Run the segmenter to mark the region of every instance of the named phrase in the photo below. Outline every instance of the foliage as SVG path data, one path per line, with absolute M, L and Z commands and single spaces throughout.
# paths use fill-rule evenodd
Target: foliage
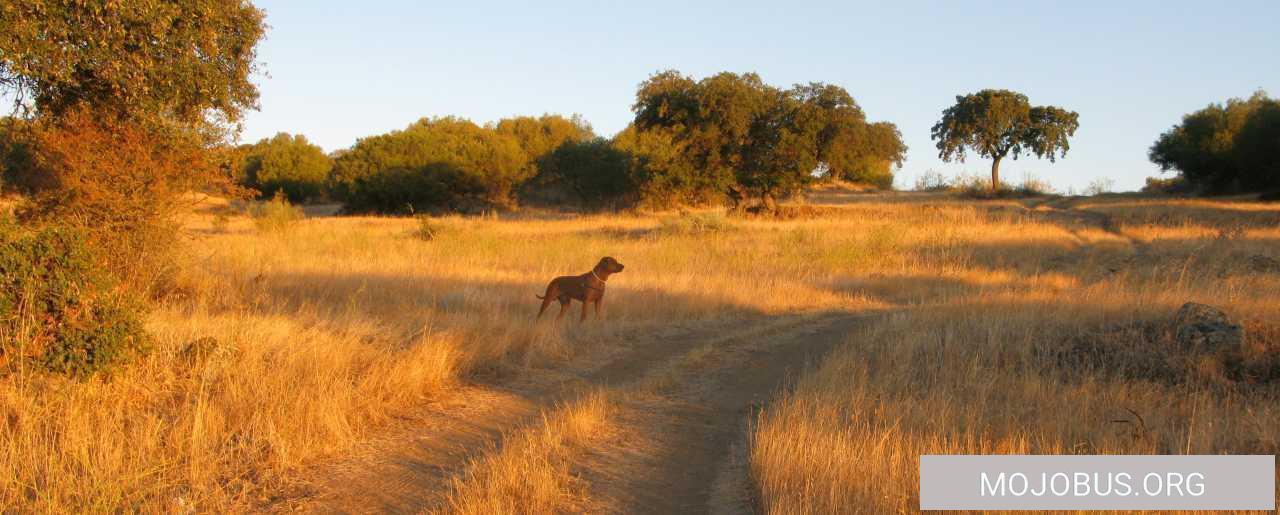
M 292 202 L 304 202 L 322 196 L 325 192 L 325 185 L 332 167 L 332 161 L 321 148 L 311 143 L 304 136 L 279 133 L 273 137 L 242 147 L 241 175 L 245 185 L 258 191 L 261 197 L 269 198 L 282 191 Z
M 254 70 L 255 46 L 265 31 L 262 12 L 243 0 L 192 0 L 181 2 L 71 2 L 60 0 L 34 0 L 0 4 L 0 95 L 13 99 L 26 127 L 19 134 L 22 159 L 5 156 L 6 185 L 34 198 L 29 210 L 21 214 L 30 221 L 54 221 L 92 229 L 86 236 L 107 267 L 129 288 L 147 289 L 171 270 L 168 261 L 175 233 L 172 216 L 187 192 L 227 186 L 228 168 L 218 144 L 244 109 L 256 107 L 258 92 L 249 79 Z
M 20 105 L 43 115 L 59 116 L 88 106 L 114 116 L 150 118 L 160 112 L 182 122 L 205 122 L 210 112 L 228 121 L 238 120 L 242 110 L 256 106 L 258 91 L 248 78 L 254 71 L 255 47 L 265 30 L 262 11 L 243 0 L 189 0 L 181 2 L 71 2 L 63 0 L 27 0 L 0 4 L 0 92 L 12 96 Z
M 813 171 L 826 169 L 832 178 L 871 180 L 881 184 L 892 184 L 891 174 L 885 179 L 891 163 L 901 164 L 906 150 L 895 127 L 887 123 L 868 125 L 859 106 L 845 90 L 834 85 L 811 83 L 784 90 L 766 84 L 755 73 L 737 74 L 725 72 L 696 81 L 675 71 L 657 73 L 641 84 L 636 96 L 634 129 L 641 133 L 660 128 L 670 133 L 687 170 L 695 171 L 681 185 L 697 191 L 729 192 L 736 203 L 748 197 L 758 197 L 771 209 L 774 199 L 795 192 L 813 179 Z
M 306 217 L 301 208 L 291 205 L 285 195 L 281 192 L 277 192 L 273 198 L 267 201 L 253 204 L 250 208 L 250 215 L 259 230 L 278 232 L 285 230 Z
M 892 168 L 903 163 L 907 149 L 895 125 L 887 122 L 867 123 L 863 111 L 845 90 L 836 86 L 819 83 L 797 85 L 789 92 L 790 96 L 812 111 L 813 120 L 822 125 L 817 134 L 818 157 L 827 178 L 867 183 L 884 188 L 891 187 L 893 179 Z
M 1280 102 L 1259 91 L 1247 99 L 1232 98 L 1225 104 L 1212 104 L 1202 109 L 1184 116 L 1182 122 L 1161 135 L 1149 150 L 1149 158 L 1164 171 L 1175 170 L 1193 186 L 1205 192 L 1255 191 L 1280 189 Z
M 29 220 L 53 220 L 91 230 L 86 237 L 113 273 L 131 287 L 146 289 L 167 270 L 167 259 L 175 240 L 174 214 L 186 203 L 186 192 L 230 186 L 220 156 L 206 147 L 202 136 L 186 128 L 154 122 L 129 122 L 76 110 L 56 120 L 43 120 L 32 124 L 28 142 L 31 158 L 29 165 L 9 170 L 10 185 L 29 195 L 32 201 L 22 215 Z
M 1013 91 L 986 89 L 973 94 L 956 97 L 956 103 L 944 111 L 941 120 L 932 127 L 932 138 L 936 140 L 940 158 L 945 161 L 958 160 L 963 162 L 967 150 L 972 150 L 982 157 L 993 159 L 991 186 L 993 190 L 999 185 L 999 163 L 1007 156 L 1017 159 L 1020 155 L 1027 154 L 1055 161 L 1057 157 L 1064 157 L 1069 148 L 1069 139 L 1079 127 L 1078 114 L 1055 106 L 1031 106 L 1026 96 Z
M 530 177 L 531 170 L 526 166 L 524 153 L 515 139 L 458 118 L 421 119 L 403 130 L 361 139 L 350 149 L 337 157 L 330 179 L 336 195 L 347 203 L 348 209 L 387 212 L 467 209 L 476 205 L 507 207 L 514 204 L 513 189 Z
M 501 120 L 493 127 L 497 134 L 513 138 L 520 147 L 525 156 L 526 161 L 524 174 L 528 176 L 536 174 L 539 161 L 565 143 L 590 141 L 596 137 L 591 126 L 585 119 L 578 115 L 567 118 L 557 115 L 545 114 L 539 117 L 521 116 Z
M 698 205 L 723 196 L 723 192 L 709 188 L 683 153 L 681 146 L 676 143 L 673 131 L 658 126 L 641 132 L 632 124 L 615 136 L 610 144 L 628 157 L 628 174 L 636 189 L 637 201 L 652 207 L 662 208 L 683 205 Z
M 125 294 L 102 272 L 86 242 L 85 231 L 64 226 L 50 226 L 35 230 L 25 229 L 7 219 L 0 222 L 0 333 L 0 371 L 11 372 L 30 363 L 49 371 L 82 376 L 101 370 L 144 348 L 147 343 L 143 325 L 141 305 Z
M 635 192 L 635 185 L 631 173 L 629 155 L 613 146 L 608 140 L 598 138 L 592 140 L 577 142 L 566 142 L 542 159 L 540 167 L 542 176 L 549 181 L 564 185 L 576 194 L 584 206 L 599 207 L 624 201 Z
M 1190 184 L 1181 176 L 1165 178 L 1146 177 L 1145 184 L 1141 190 L 1144 193 L 1169 194 L 1180 194 L 1190 192 L 1191 188 Z

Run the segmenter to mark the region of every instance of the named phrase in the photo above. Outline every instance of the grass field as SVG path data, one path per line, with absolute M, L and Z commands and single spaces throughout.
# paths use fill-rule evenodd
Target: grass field
M 729 218 L 715 212 L 585 216 L 533 213 L 467 218 L 316 217 L 270 229 L 216 204 L 190 218 L 185 267 L 150 317 L 155 349 L 134 364 L 86 382 L 25 374 L 1 382 L 0 503 L 24 511 L 242 510 L 304 505 L 316 490 L 311 471 L 358 451 L 396 428 L 412 427 L 421 406 L 453 399 L 476 387 L 515 384 L 604 361 L 618 349 L 680 349 L 628 383 L 617 373 L 570 401 L 533 404 L 537 425 L 496 429 L 505 445 L 475 450 L 441 485 L 439 511 L 610 511 L 630 499 L 596 487 L 671 472 L 643 458 L 661 453 L 664 443 L 643 429 L 674 421 L 679 387 L 717 371 L 750 374 L 720 348 L 771 337 L 701 338 L 710 328 L 737 327 L 767 335 L 795 317 L 873 316 L 853 330 L 840 332 L 840 344 L 796 384 L 725 427 L 743 427 L 741 485 L 726 479 L 724 490 L 742 489 L 747 503 L 773 513 L 914 511 L 917 456 L 924 453 L 1276 453 L 1280 445 L 1280 269 L 1280 206 L 1256 203 L 1108 198 L 979 202 L 922 194 L 859 194 L 826 191 L 792 210 L 791 220 Z M 610 282 L 602 322 L 534 323 L 537 298 L 550 277 L 584 272 L 605 254 L 628 266 Z M 1246 344 L 1235 354 L 1198 355 L 1172 346 L 1166 322 L 1187 300 L 1217 305 L 1246 327 Z M 611 477 L 610 466 L 639 471 L 632 477 Z

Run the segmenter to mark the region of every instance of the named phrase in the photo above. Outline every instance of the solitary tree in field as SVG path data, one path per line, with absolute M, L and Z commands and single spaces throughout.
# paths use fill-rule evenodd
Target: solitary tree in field
M 974 94 L 956 97 L 956 104 L 944 110 L 942 119 L 932 127 L 932 136 L 939 151 L 939 157 L 945 161 L 958 160 L 964 162 L 966 149 L 971 150 L 986 158 L 992 159 L 992 192 L 999 189 L 999 165 L 1006 156 L 1016 159 L 1023 154 L 1033 154 L 1040 158 L 1048 158 L 1052 163 L 1058 157 L 1064 157 L 1069 147 L 1068 140 L 1079 126 L 1077 113 L 1053 106 L 1031 106 L 1026 95 L 1012 91 L 987 89 Z

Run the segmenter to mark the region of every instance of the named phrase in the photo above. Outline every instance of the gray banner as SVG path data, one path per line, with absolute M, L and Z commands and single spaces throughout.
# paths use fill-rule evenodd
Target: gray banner
M 1226 456 L 1218 455 L 923 455 L 920 464 L 920 509 L 925 510 L 978 509 L 1006 510 L 1083 509 L 1189 509 L 1228 509 L 1232 510 L 1275 509 L 1275 455 Z

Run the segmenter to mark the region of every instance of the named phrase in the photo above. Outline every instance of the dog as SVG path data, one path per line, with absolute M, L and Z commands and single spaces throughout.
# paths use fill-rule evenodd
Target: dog
M 594 304 L 596 320 L 601 318 L 601 304 L 604 296 L 606 283 L 611 275 L 623 271 L 624 266 L 612 257 L 604 257 L 590 272 L 581 275 L 557 277 L 551 280 L 542 296 L 534 295 L 543 301 L 537 317 L 539 320 L 553 300 L 559 301 L 561 308 L 556 320 L 563 318 L 572 300 L 577 300 L 583 303 L 580 321 L 586 321 L 588 314 L 588 304 Z

